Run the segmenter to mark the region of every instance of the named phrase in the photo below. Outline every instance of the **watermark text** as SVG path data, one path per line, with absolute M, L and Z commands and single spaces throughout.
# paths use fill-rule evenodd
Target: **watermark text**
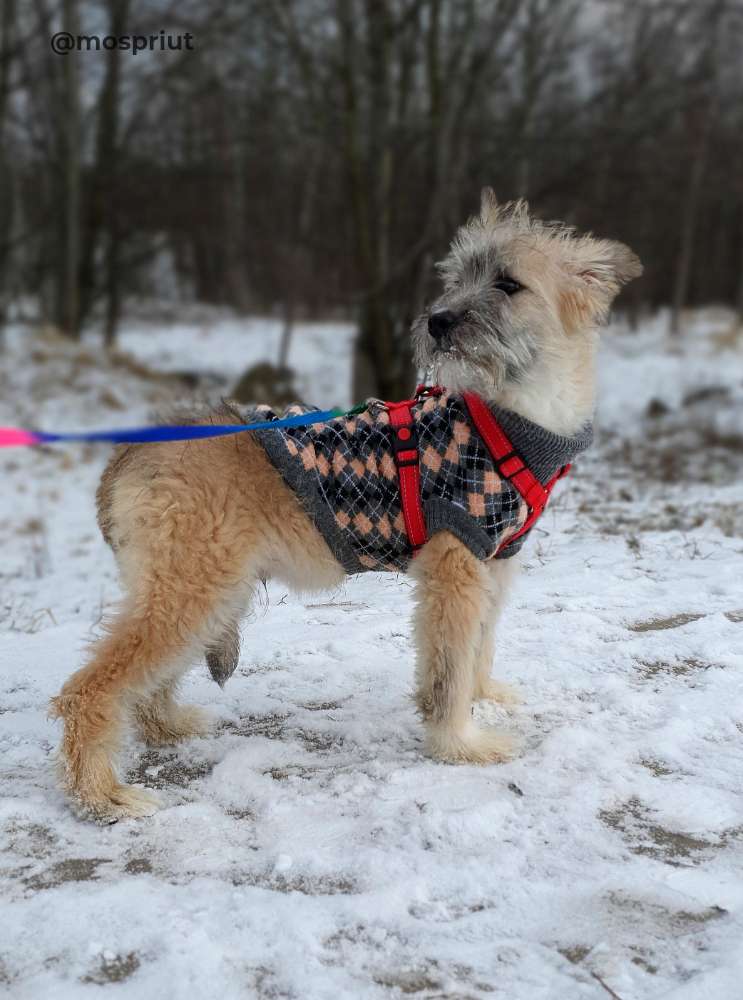
M 172 34 L 162 30 L 158 33 L 147 35 L 76 35 L 64 31 L 55 33 L 50 40 L 52 51 L 56 54 L 66 54 L 77 51 L 110 51 L 114 50 L 129 51 L 134 55 L 147 51 L 194 51 L 194 37 L 192 33 Z

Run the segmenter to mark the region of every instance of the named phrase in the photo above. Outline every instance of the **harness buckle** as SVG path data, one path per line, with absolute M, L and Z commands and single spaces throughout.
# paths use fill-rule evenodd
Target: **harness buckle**
M 521 456 L 515 450 L 511 450 L 499 459 L 493 460 L 500 475 L 507 479 L 509 479 L 525 468 L 526 464 Z

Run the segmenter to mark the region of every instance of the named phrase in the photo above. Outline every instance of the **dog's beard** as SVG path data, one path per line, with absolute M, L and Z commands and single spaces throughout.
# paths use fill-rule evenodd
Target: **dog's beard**
M 414 334 L 417 361 L 421 369 L 431 381 L 456 391 L 473 391 L 487 398 L 495 396 L 508 385 L 521 382 L 536 358 L 536 343 L 533 335 L 505 329 L 486 315 L 468 309 L 467 320 L 461 320 L 442 342 L 437 343 L 427 330 L 426 317 L 422 317 L 415 325 Z

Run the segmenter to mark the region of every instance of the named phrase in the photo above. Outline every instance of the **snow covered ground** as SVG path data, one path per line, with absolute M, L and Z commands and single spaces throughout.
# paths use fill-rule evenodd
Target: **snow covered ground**
M 245 629 L 241 665 L 223 693 L 198 666 L 184 684 L 186 699 L 209 707 L 215 718 L 214 734 L 169 751 L 129 752 L 130 779 L 157 790 L 165 807 L 151 819 L 101 827 L 75 819 L 54 782 L 53 761 L 59 726 L 45 717 L 48 699 L 75 668 L 117 594 L 113 561 L 94 525 L 93 489 L 108 452 L 103 446 L 0 452 L 0 769 L 0 989 L 19 999 L 113 996 L 144 998 L 431 998 L 736 1000 L 743 992 L 743 346 L 730 335 L 730 316 L 711 309 L 698 315 L 672 350 L 660 316 L 635 334 L 616 326 L 607 336 L 601 362 L 602 400 L 598 444 L 562 486 L 526 551 L 524 572 L 500 632 L 501 676 L 517 686 L 524 702 L 511 714 L 478 705 L 477 713 L 519 735 L 522 750 L 511 764 L 483 768 L 443 766 L 425 759 L 411 700 L 410 585 L 405 578 L 368 575 L 323 598 L 299 601 L 273 586 Z M 141 363 L 164 372 L 209 369 L 202 388 L 216 399 L 249 361 L 277 354 L 278 324 L 221 320 L 159 329 L 131 326 L 121 343 L 141 364 L 108 363 L 92 341 L 78 350 L 11 331 L 0 365 L 0 422 L 55 429 L 130 424 L 189 394 L 177 377 L 153 377 Z M 300 327 L 292 350 L 303 393 L 319 405 L 348 402 L 349 329 L 331 324 Z

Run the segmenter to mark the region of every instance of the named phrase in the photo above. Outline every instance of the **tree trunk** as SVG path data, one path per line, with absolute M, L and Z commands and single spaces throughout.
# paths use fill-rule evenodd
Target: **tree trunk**
M 120 221 L 118 149 L 121 69 L 120 52 L 117 48 L 107 53 L 107 65 L 101 103 L 99 162 L 103 182 L 104 214 L 106 221 L 105 290 L 106 307 L 104 325 L 104 342 L 109 349 L 115 342 L 121 309 L 120 275 L 121 225 Z M 109 0 L 109 33 L 117 38 L 125 32 L 129 9 L 129 0 Z
M 355 196 L 361 200 L 368 230 L 367 247 L 363 248 L 364 304 L 360 312 L 360 328 L 355 348 L 353 396 L 357 402 L 373 394 L 391 400 L 410 392 L 412 376 L 401 338 L 400 302 L 396 302 L 391 285 L 391 264 L 394 152 L 391 133 L 393 110 L 392 93 L 392 17 L 389 0 L 365 0 L 365 20 L 368 78 L 362 82 L 369 96 L 368 145 L 363 169 L 353 175 L 362 180 Z
M 7 154 L 6 131 L 6 122 L 10 93 L 10 75 L 15 19 L 15 0 L 0 0 L 0 328 L 2 328 L 6 317 L 8 293 L 8 264 L 10 257 L 9 243 L 13 234 L 14 207 L 13 190 L 14 186 L 11 159 Z M 0 332 L 0 347 L 3 339 Z
M 675 336 L 681 334 L 682 324 L 681 317 L 688 298 L 688 289 L 696 234 L 700 200 L 708 157 L 711 134 L 711 107 L 701 114 L 699 138 L 690 167 L 687 191 L 682 210 L 681 238 L 673 292 L 670 329 L 671 334 Z
M 79 275 L 81 245 L 80 130 L 78 63 L 77 52 L 72 51 L 64 58 L 64 109 L 62 149 L 64 158 L 63 171 L 63 251 L 60 263 L 57 320 L 60 330 L 69 337 L 78 338 L 80 313 Z M 79 34 L 77 0 L 63 0 L 63 30 L 74 36 Z
M 361 110 L 358 93 L 357 66 L 357 43 L 354 5 L 344 0 L 336 0 L 336 19 L 338 24 L 340 45 L 339 60 L 340 81 L 343 98 L 343 154 L 352 215 L 357 271 L 363 283 L 366 301 L 361 311 L 358 334 L 354 349 L 352 380 L 352 398 L 362 398 L 373 393 L 372 385 L 379 370 L 378 353 L 385 353 L 384 332 L 379 321 L 378 302 L 373 302 L 376 277 L 374 241 L 371 229 L 373 207 L 366 175 L 362 133 Z
M 10 72 L 13 46 L 15 19 L 15 0 L 0 0 L 0 137 L 3 137 L 10 93 Z M 4 147 L 0 145 L 0 152 Z
M 689 281 L 696 237 L 700 202 L 708 159 L 712 133 L 719 96 L 717 92 L 717 58 L 721 19 L 725 4 L 723 0 L 713 0 L 708 11 L 704 12 L 702 19 L 704 38 L 692 81 L 694 89 L 689 116 L 689 134 L 699 136 L 690 167 L 688 186 L 682 212 L 681 241 L 672 301 L 670 332 L 673 336 L 681 333 L 681 313 L 687 302 Z

